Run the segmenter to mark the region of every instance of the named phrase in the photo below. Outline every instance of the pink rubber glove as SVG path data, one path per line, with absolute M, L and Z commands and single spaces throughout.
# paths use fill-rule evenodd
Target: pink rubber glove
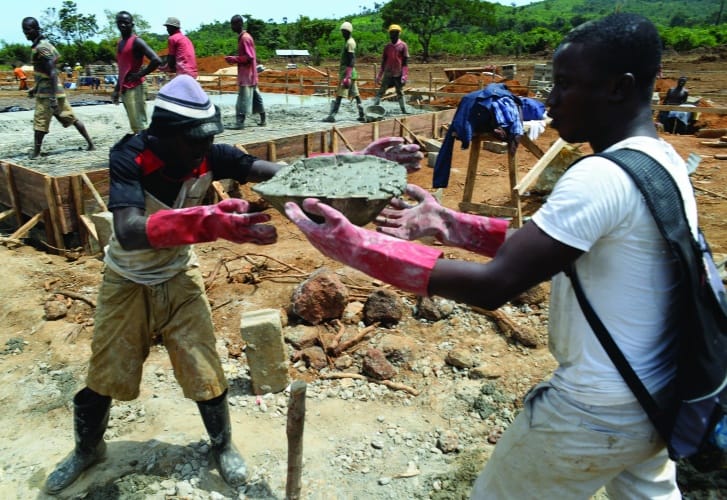
M 375 221 L 378 231 L 401 239 L 410 240 L 432 235 L 444 244 L 466 249 L 482 255 L 493 257 L 504 241 L 509 223 L 506 220 L 458 212 L 441 206 L 433 196 L 425 190 L 413 184 L 408 184 L 405 193 L 419 203 L 412 206 L 400 198 L 391 199 L 390 207 L 385 208 L 377 217 Z
M 345 71 L 345 75 L 342 81 L 342 86 L 345 88 L 349 88 L 351 85 L 351 79 L 353 67 L 347 67 Z
M 285 212 L 292 222 L 296 224 L 309 240 L 313 246 L 326 256 L 359 270 L 375 278 L 407 291 L 423 296 L 428 296 L 428 285 L 431 273 L 442 252 L 420 244 L 404 241 L 353 225 L 343 214 L 314 198 L 306 198 L 303 202 L 303 209 L 308 213 L 322 216 L 325 220 L 320 224 L 313 222 L 294 201 L 286 203 Z
M 356 154 L 363 154 L 376 156 L 382 158 L 399 163 L 405 167 L 409 173 L 419 170 L 420 166 L 420 162 L 423 158 L 423 154 L 417 144 L 405 144 L 404 138 L 400 137 L 382 137 L 369 144 L 364 150 L 356 152 Z
M 380 85 L 382 80 L 383 74 L 383 66 L 379 71 L 375 78 L 375 85 L 378 86 Z
M 402 69 L 401 81 L 402 85 L 406 84 L 406 83 L 408 80 L 408 75 L 409 73 L 408 66 L 404 66 Z
M 277 240 L 276 230 L 273 226 L 261 224 L 270 220 L 270 215 L 261 213 L 246 214 L 249 207 L 248 202 L 231 197 L 217 204 L 178 209 L 161 210 L 148 217 L 146 225 L 147 240 L 153 248 L 163 248 L 212 241 L 221 238 L 238 243 L 272 244 Z

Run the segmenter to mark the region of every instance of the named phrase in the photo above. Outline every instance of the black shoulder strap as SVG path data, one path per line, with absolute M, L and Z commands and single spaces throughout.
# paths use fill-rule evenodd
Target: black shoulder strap
M 641 192 L 661 233 L 680 264 L 680 272 L 690 280 L 699 276 L 694 255 L 693 239 L 684 208 L 684 203 L 677 185 L 669 172 L 658 162 L 646 154 L 636 150 L 623 149 L 608 153 L 602 153 L 598 155 L 609 159 L 618 165 L 629 174 Z M 668 420 L 635 372 L 587 299 L 573 264 L 566 271 L 573 285 L 574 292 L 586 318 L 603 347 L 659 432 L 665 438 L 669 436 L 668 427 Z

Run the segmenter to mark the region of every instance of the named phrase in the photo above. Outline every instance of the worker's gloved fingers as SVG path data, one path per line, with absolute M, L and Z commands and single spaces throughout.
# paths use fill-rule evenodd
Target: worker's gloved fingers
M 245 200 L 237 198 L 229 198 L 219 202 L 217 206 L 220 211 L 228 213 L 246 213 L 249 209 L 249 203 Z
M 404 139 L 402 137 L 394 136 L 392 137 L 382 137 L 370 143 L 362 152 L 364 154 L 372 155 L 381 157 L 385 159 L 385 153 L 388 148 L 404 143 Z

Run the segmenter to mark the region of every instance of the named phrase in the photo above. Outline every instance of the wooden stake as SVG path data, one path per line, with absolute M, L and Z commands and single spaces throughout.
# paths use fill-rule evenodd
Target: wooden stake
M 411 135 L 414 140 L 421 148 L 425 149 L 427 147 L 426 146 L 422 140 L 410 129 L 405 125 L 403 121 L 399 120 L 398 118 L 394 118 L 395 122 L 397 122 L 402 128 L 403 129 Z
M 9 194 L 11 205 L 15 213 L 16 222 L 20 227 L 23 223 L 23 217 L 16 185 L 15 186 L 14 177 L 12 170 L 11 165 L 3 163 L 3 170 L 7 180 Z
M 102 211 L 108 211 L 107 206 L 98 192 L 92 182 L 89 178 L 85 173 L 81 173 L 80 176 L 83 181 L 90 190 L 94 198 Z
M 9 236 L 10 239 L 19 239 L 24 237 L 40 220 L 43 216 L 43 212 L 40 212 L 32 217 L 32 218 L 15 231 L 12 235 Z
M 300 499 L 301 489 L 303 438 L 305 415 L 305 400 L 307 384 L 304 381 L 298 380 L 291 384 L 291 388 L 288 409 L 286 432 L 288 443 L 288 465 L 286 485 L 286 500 L 296 500 Z
M 340 137 L 344 144 L 350 152 L 354 152 L 355 150 L 348 141 L 339 129 L 334 126 L 333 125 L 332 130 Z
M 54 242 L 55 247 L 61 250 L 65 250 L 62 233 L 61 223 L 58 217 L 58 208 L 53 188 L 52 178 L 50 176 L 44 175 L 46 201 L 48 206 L 48 213 L 53 237 L 55 241 Z

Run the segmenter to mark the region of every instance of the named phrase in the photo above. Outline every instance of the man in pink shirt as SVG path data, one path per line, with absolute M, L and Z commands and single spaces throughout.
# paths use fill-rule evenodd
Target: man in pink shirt
M 164 24 L 167 30 L 169 36 L 168 41 L 168 56 L 165 64 L 159 68 L 160 70 L 178 75 L 185 74 L 197 79 L 198 75 L 195 51 L 194 47 L 190 39 L 182 33 L 180 29 L 181 25 L 179 19 L 175 17 L 169 17 Z
M 261 96 L 257 90 L 258 79 L 256 53 L 255 44 L 252 36 L 243 29 L 243 18 L 239 15 L 235 15 L 231 18 L 230 25 L 233 32 L 238 33 L 238 52 L 236 56 L 225 56 L 226 63 L 237 64 L 237 81 L 239 88 L 236 106 L 236 124 L 230 128 L 236 130 L 243 129 L 246 116 L 253 113 L 260 113 L 260 126 L 264 126 L 266 122 L 266 116 Z
M 400 108 L 402 113 L 406 114 L 405 101 L 402 89 L 408 78 L 408 60 L 409 56 L 407 44 L 399 38 L 402 30 L 399 25 L 391 24 L 388 30 L 390 38 L 390 42 L 384 48 L 381 66 L 375 80 L 376 84 L 381 86 L 377 92 L 373 104 L 378 105 L 385 91 L 392 86 L 395 88 Z

